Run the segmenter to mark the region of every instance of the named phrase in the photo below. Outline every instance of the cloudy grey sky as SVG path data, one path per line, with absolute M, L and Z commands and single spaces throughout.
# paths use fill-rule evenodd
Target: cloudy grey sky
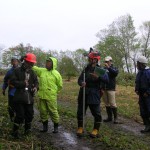
M 25 44 L 29 43 L 33 46 L 40 47 L 44 50 L 54 49 L 57 50 L 75 50 L 79 48 L 89 49 L 89 47 L 93 47 L 98 41 L 98 39 L 95 35 L 98 31 L 105 28 L 114 21 L 114 20 L 123 15 L 129 14 L 133 17 L 134 23 L 137 29 L 144 21 L 150 21 L 150 0 L 92 0 L 0 0 L 0 45 L 4 45 L 6 47 L 17 46 L 20 42 Z

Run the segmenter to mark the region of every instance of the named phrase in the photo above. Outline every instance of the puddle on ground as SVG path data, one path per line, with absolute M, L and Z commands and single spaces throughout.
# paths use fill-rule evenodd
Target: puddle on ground
M 63 134 L 65 138 L 66 138 L 68 143 L 71 144 L 72 144 L 76 145 L 77 143 L 75 138 L 70 135 L 72 134 L 65 132 Z
M 65 141 L 69 143 L 67 144 L 74 145 L 74 147 L 78 146 L 77 147 L 79 146 L 78 143 L 78 142 L 75 137 L 73 137 L 70 133 L 64 132 L 63 133 L 63 137 L 67 140 Z M 91 149 L 87 147 L 81 146 L 80 149 L 83 150 L 91 150 Z

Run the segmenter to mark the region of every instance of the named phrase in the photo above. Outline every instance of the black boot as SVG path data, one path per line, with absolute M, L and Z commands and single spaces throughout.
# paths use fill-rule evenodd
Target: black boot
M 31 123 L 25 123 L 25 127 L 24 125 L 25 129 L 24 135 L 25 134 L 26 135 L 30 135 L 31 133 Z
M 106 111 L 108 116 L 107 119 L 102 120 L 105 122 L 111 122 L 112 120 L 112 108 L 110 107 L 106 107 Z
M 54 123 L 54 129 L 53 133 L 58 133 L 58 123 Z
M 100 126 L 100 122 L 95 122 L 94 125 L 93 131 L 91 132 L 90 137 L 94 138 L 98 137 L 98 134 Z
M 47 132 L 48 130 L 48 120 L 47 120 L 43 122 L 43 130 L 40 130 L 40 132 Z
M 112 110 L 114 117 L 114 124 L 118 124 L 119 123 L 118 120 L 117 108 L 112 108 Z
M 149 118 L 142 118 L 143 120 L 143 124 L 144 122 L 145 127 L 142 131 L 141 129 L 141 133 L 145 133 L 150 132 L 150 122 Z
M 13 130 L 12 134 L 11 134 L 15 139 L 19 139 L 19 131 L 18 133 L 19 128 L 19 124 L 14 123 Z

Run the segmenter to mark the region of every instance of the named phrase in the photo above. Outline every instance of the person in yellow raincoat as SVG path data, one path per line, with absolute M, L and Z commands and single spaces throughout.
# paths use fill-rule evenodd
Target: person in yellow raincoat
M 57 96 L 58 92 L 62 89 L 62 78 L 59 72 L 56 70 L 57 66 L 57 59 L 53 57 L 49 57 L 46 61 L 46 65 L 45 68 L 34 66 L 33 69 L 38 77 L 39 77 L 39 89 L 38 93 L 39 99 L 39 108 L 41 120 L 43 124 L 43 130 L 40 131 L 43 132 L 47 132 L 48 130 L 48 124 L 49 114 L 54 125 L 54 129 L 53 133 L 58 133 L 59 115 L 57 107 Z

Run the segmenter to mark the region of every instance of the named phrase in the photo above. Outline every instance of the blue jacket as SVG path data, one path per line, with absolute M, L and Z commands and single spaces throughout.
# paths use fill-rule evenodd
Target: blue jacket
M 139 93 L 140 94 L 148 93 L 146 94 L 150 95 L 150 68 L 145 68 L 144 70 L 140 70 L 138 73 L 136 77 L 135 84 L 135 91 Z
M 108 76 L 108 74 L 106 73 L 101 77 L 97 78 L 99 79 L 94 79 L 90 73 L 93 73 L 95 68 L 96 67 L 92 67 L 88 65 L 85 69 L 85 80 L 86 84 L 85 91 L 85 102 L 88 104 L 100 104 L 100 100 L 101 96 L 100 93 L 101 87 L 103 83 L 107 83 L 109 81 Z M 83 101 L 83 89 L 84 88 L 80 87 L 80 89 L 78 97 L 78 103 L 82 103 Z M 81 86 L 83 81 L 84 70 L 79 77 L 78 80 L 78 84 Z
M 115 90 L 116 88 L 116 78 L 119 72 L 117 68 L 112 65 L 108 68 L 104 68 L 107 69 L 108 73 L 109 81 L 109 83 L 107 83 L 104 85 L 104 89 L 107 90 Z
M 2 86 L 2 89 L 5 90 L 7 89 L 8 86 L 8 95 L 14 96 L 14 94 L 16 90 L 14 87 L 9 86 L 8 82 L 9 82 L 10 79 L 15 68 L 13 67 L 9 70 L 8 71 L 5 76 L 4 78 L 4 82 Z

